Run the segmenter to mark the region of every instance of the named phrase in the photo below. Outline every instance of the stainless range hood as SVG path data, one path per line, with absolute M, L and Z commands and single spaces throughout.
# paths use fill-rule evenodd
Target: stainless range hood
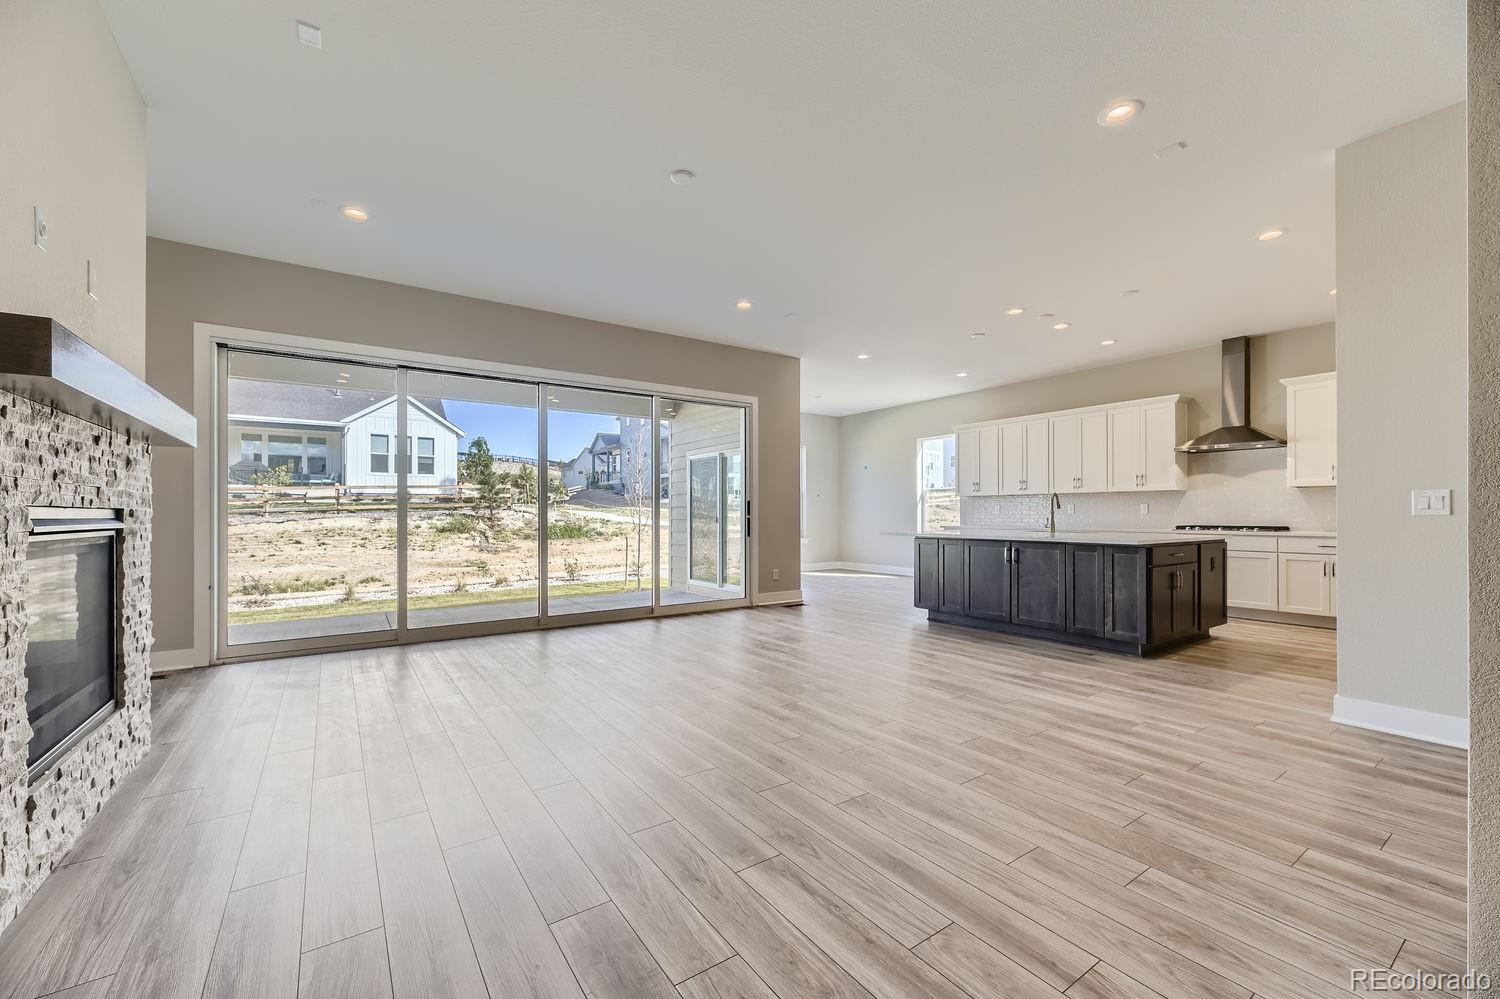
M 1221 399 L 1221 414 L 1222 426 L 1182 444 L 1176 451 L 1187 453 L 1204 453 L 1286 447 L 1286 441 L 1250 426 L 1248 417 L 1250 377 L 1249 370 L 1248 337 L 1242 336 L 1221 341 L 1222 382 Z

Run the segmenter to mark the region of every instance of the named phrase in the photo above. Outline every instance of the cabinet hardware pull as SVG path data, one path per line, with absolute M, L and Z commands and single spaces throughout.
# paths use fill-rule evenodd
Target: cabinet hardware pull
M 1325 578 L 1328 576 L 1328 563 L 1324 562 L 1322 566 L 1322 573 Z

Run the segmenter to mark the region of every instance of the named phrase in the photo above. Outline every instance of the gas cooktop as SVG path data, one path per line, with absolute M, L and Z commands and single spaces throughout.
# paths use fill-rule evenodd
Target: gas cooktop
M 1204 532 L 1233 532 L 1262 533 L 1285 532 L 1290 530 L 1290 526 L 1282 525 L 1177 525 L 1175 529 L 1179 531 Z

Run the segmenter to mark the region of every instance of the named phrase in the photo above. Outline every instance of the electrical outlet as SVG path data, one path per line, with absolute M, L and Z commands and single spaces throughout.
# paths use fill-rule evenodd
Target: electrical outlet
M 48 242 L 49 232 L 44 213 L 40 206 L 34 206 L 34 244 L 45 253 L 48 248 Z
M 780 568 L 773 568 L 772 573 L 772 577 L 773 581 L 780 581 Z
M 1141 503 L 1139 509 L 1140 515 L 1145 516 L 1149 514 L 1149 503 Z
M 1066 506 L 1066 512 L 1069 514 L 1073 514 L 1075 511 L 1075 503 L 1069 502 Z
M 90 298 L 96 301 L 99 299 L 99 283 L 98 266 L 91 258 L 87 262 L 87 293 Z

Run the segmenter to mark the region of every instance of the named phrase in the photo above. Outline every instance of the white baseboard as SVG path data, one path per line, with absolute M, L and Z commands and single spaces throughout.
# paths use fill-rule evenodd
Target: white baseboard
M 153 650 L 150 656 L 150 672 L 161 673 L 202 667 L 207 665 L 208 656 L 199 654 L 193 649 L 184 649 L 180 650 Z
M 912 567 L 908 565 L 886 565 L 851 562 L 826 562 L 822 563 L 810 563 L 802 565 L 802 571 L 838 570 L 853 571 L 859 571 L 889 575 L 912 576 L 913 572 Z
M 756 606 L 794 605 L 804 603 L 802 590 L 797 590 L 762 592 L 757 595 L 754 602 Z
M 1469 719 L 1336 695 L 1331 720 L 1337 723 L 1448 746 L 1467 749 L 1469 745 Z

